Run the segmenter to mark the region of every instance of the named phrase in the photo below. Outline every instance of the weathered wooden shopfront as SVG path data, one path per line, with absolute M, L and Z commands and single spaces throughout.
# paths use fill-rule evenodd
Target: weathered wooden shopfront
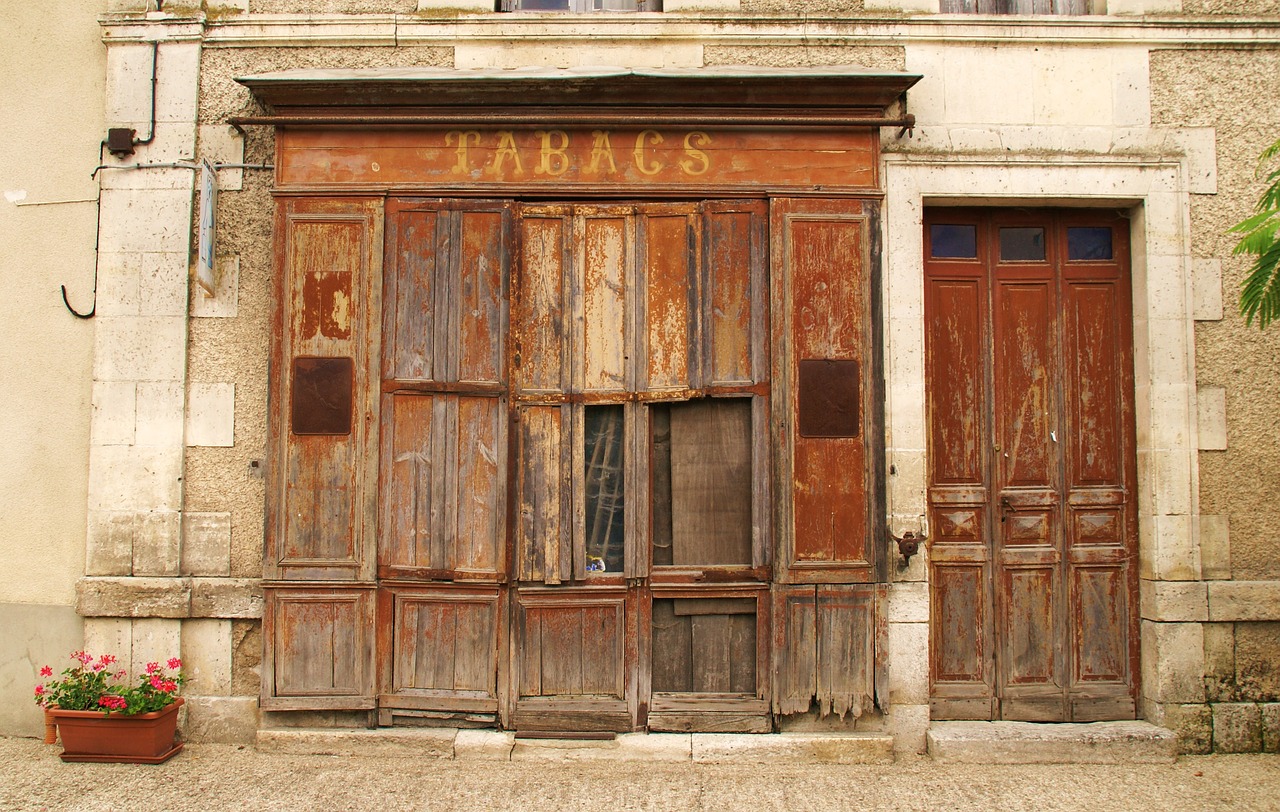
M 519 730 L 773 730 L 780 716 L 811 711 L 858 716 L 885 700 L 885 585 L 889 563 L 885 523 L 883 385 L 879 269 L 879 126 L 916 76 L 831 70 L 284 73 L 243 79 L 272 114 L 246 121 L 277 127 L 276 303 L 272 355 L 263 710 L 365 710 L 380 723 L 476 720 Z

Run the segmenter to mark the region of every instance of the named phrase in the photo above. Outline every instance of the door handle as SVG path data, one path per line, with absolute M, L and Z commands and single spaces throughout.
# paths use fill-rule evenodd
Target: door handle
M 1013 506 L 1006 495 L 1000 498 L 1001 516 L 1001 522 L 1004 523 L 1009 512 L 1013 511 Z

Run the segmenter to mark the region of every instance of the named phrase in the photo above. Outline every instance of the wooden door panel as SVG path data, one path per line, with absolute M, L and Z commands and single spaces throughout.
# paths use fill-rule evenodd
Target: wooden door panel
M 982 487 L 984 482 L 987 439 L 983 416 L 987 407 L 987 386 L 983 371 L 987 290 L 984 278 L 950 278 L 956 269 L 946 268 L 926 283 L 927 376 L 929 381 L 945 381 L 946 385 L 930 386 L 927 391 L 931 448 L 946 450 L 930 456 L 931 482 L 935 487 L 956 484 Z
M 506 404 L 498 398 L 449 395 L 399 394 L 387 396 L 387 412 L 384 416 L 384 465 L 387 469 L 383 507 L 384 534 L 378 557 L 383 578 L 417 577 L 497 579 L 505 528 Z
M 627 663 L 629 645 L 627 593 L 619 589 L 579 587 L 556 589 L 520 589 L 515 592 L 514 665 L 516 699 L 514 722 L 517 729 L 562 730 L 566 729 L 607 730 L 630 730 L 633 724 L 631 704 L 633 685 Z
M 886 593 L 884 585 L 824 585 L 775 587 L 774 655 L 776 664 L 774 712 L 785 714 L 804 713 L 814 706 L 820 716 L 852 714 L 856 719 L 876 704 L 887 708 L 887 696 L 876 696 L 877 684 L 884 686 L 886 677 L 882 664 L 887 644 L 883 605 Z
M 454 217 L 459 249 L 456 261 L 457 274 L 450 274 L 450 345 L 453 378 L 459 382 L 497 385 L 505 381 L 505 359 L 507 308 L 506 284 L 509 276 L 508 257 L 510 211 L 505 209 L 487 211 L 471 209 L 456 212 Z
M 640 211 L 638 226 L 638 287 L 643 297 L 641 317 L 643 321 L 640 358 L 644 359 L 643 386 L 650 393 L 678 393 L 700 385 L 698 355 L 700 277 L 698 266 L 700 232 L 696 215 L 692 207 L 645 207 Z
M 373 667 L 372 610 L 372 589 L 277 588 L 265 591 L 264 636 L 268 642 L 261 703 L 264 710 L 325 709 L 368 709 L 374 706 L 372 686 Z
M 1058 374 L 1052 333 L 1056 319 L 1050 280 L 1017 281 L 998 279 L 994 291 L 993 321 L 995 416 L 994 434 L 996 446 L 994 475 L 1000 488 L 1050 488 L 1057 481 L 1053 434 L 1060 428 L 1056 421 L 1057 406 L 1054 389 Z
M 768 351 L 766 343 L 767 306 L 765 242 L 766 208 L 762 202 L 705 204 L 703 218 L 704 294 L 706 334 L 703 379 L 706 386 L 729 386 L 749 384 L 767 379 Z
M 582 391 L 597 393 L 626 391 L 633 382 L 631 358 L 628 350 L 634 327 L 630 309 L 633 294 L 635 223 L 629 211 L 606 208 L 599 211 L 588 211 L 577 218 L 574 238 L 579 241 L 575 248 L 580 273 L 582 296 L 582 351 L 573 355 L 582 358 L 583 368 Z
M 570 305 L 569 295 L 573 279 L 572 222 L 565 207 L 524 208 L 520 220 L 520 243 L 521 247 L 520 280 L 512 327 L 515 334 L 514 376 L 521 394 L 555 394 L 567 391 L 570 386 L 568 360 L 570 326 L 566 319 Z
M 384 637 L 384 668 L 380 700 L 382 707 L 496 713 L 498 705 L 497 688 L 498 624 L 502 616 L 498 589 L 480 590 L 441 585 L 432 587 L 395 587 L 382 591 L 379 623 Z
M 447 319 L 438 317 L 437 290 L 437 263 L 446 265 L 451 254 L 449 212 L 441 207 L 394 201 L 388 205 L 387 224 L 388 259 L 385 286 L 383 378 L 406 380 L 428 380 L 447 379 L 444 370 L 437 376 L 437 344 L 441 355 L 450 338 L 446 335 Z
M 518 517 L 516 551 L 518 580 L 554 583 L 570 579 L 573 572 L 569 465 L 571 460 L 566 434 L 571 431 L 571 408 L 567 406 L 523 407 L 519 413 Z
M 359 580 L 371 577 L 373 516 L 366 512 L 369 491 L 376 487 L 376 409 L 369 382 L 377 377 L 370 365 L 369 345 L 379 336 L 375 315 L 381 268 L 381 202 L 356 199 L 282 200 L 277 211 L 277 255 L 275 353 L 282 360 L 272 368 L 274 401 L 284 405 L 271 416 L 275 486 L 268 501 L 266 575 L 289 580 Z
M 785 414 L 777 441 L 781 481 L 789 483 L 780 512 L 786 580 L 816 582 L 867 581 L 874 576 L 876 542 L 883 537 L 878 470 L 880 455 L 868 452 L 880 442 L 881 411 L 878 340 L 872 311 L 878 283 L 870 259 L 870 214 L 857 202 L 775 200 L 772 205 L 774 341 L 791 348 L 774 373 L 786 381 Z

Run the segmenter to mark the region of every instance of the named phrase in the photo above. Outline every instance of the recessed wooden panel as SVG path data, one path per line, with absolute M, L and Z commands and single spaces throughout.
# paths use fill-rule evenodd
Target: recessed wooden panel
M 627 341 L 630 335 L 627 313 L 633 269 L 634 221 L 624 216 L 589 215 L 582 218 L 579 232 L 582 272 L 583 306 L 583 338 L 584 389 L 591 392 L 622 391 L 628 386 Z
M 370 639 L 371 605 L 369 591 L 299 591 L 271 591 L 268 608 L 273 632 L 273 681 L 267 685 L 273 698 L 367 697 L 370 693 L 371 657 Z
M 504 379 L 505 318 L 506 248 L 506 214 L 501 211 L 464 211 L 456 212 L 459 249 L 456 277 L 450 280 L 455 306 L 457 361 L 456 380 L 467 382 L 498 383 Z
M 521 244 L 522 258 L 518 304 L 513 320 L 517 343 L 517 370 L 522 392 L 559 392 L 568 384 L 563 364 L 568 326 L 566 322 L 567 273 L 571 267 L 569 238 L 570 222 L 568 218 L 550 214 L 533 216 L 527 213 L 521 220 Z
M 943 543 L 954 542 L 965 543 L 982 542 L 984 537 L 984 528 L 982 524 L 982 509 L 941 510 L 937 512 L 934 527 L 937 538 L 934 543 Z
M 490 596 L 474 595 L 465 596 L 443 590 L 422 593 L 400 592 L 395 595 L 393 681 L 390 687 L 393 692 L 433 692 L 463 696 L 475 694 L 496 700 L 498 598 L 496 593 Z
M 1122 534 L 1122 514 L 1116 510 L 1108 511 L 1078 511 L 1074 513 L 1075 530 L 1074 545 L 1121 545 L 1124 540 Z
M 1070 444 L 1069 484 L 1073 487 L 1119 486 L 1123 484 L 1126 448 L 1123 438 L 1125 397 L 1122 391 L 1123 374 L 1115 359 L 1126 356 L 1121 347 L 1121 294 L 1118 280 L 1064 285 L 1066 345 L 1070 374 L 1067 379 L 1070 429 L 1064 437 Z
M 704 215 L 705 294 L 708 301 L 707 313 L 709 350 L 706 378 L 709 385 L 729 385 L 750 383 L 755 377 L 755 348 L 753 324 L 761 323 L 764 314 L 755 311 L 762 309 L 757 288 L 763 261 L 760 233 L 763 225 L 763 212 L 757 205 L 756 210 L 734 211 L 708 207 Z
M 676 599 L 655 599 L 653 603 L 652 690 L 656 692 L 678 692 L 732 694 L 754 694 L 756 690 L 757 649 L 755 600 L 741 599 L 749 609 L 727 614 L 717 610 L 726 608 L 721 600 Z
M 347 437 L 302 437 L 290 444 L 287 459 L 288 471 L 284 496 L 290 511 L 285 518 L 285 533 L 281 561 L 301 563 L 341 562 L 353 565 L 357 562 L 354 487 L 351 444 Z
M 620 700 L 627 696 L 623 659 L 625 645 L 624 602 L 622 597 L 536 599 L 520 596 L 517 612 L 519 697 L 590 697 Z
M 489 572 L 497 569 L 504 536 L 506 461 L 505 404 L 497 398 L 461 397 L 456 400 L 458 435 L 456 490 L 457 522 L 455 565 L 461 571 Z
M 981 565 L 935 565 L 930 573 L 933 589 L 931 628 L 933 643 L 932 669 L 934 681 L 984 683 L 987 679 L 985 661 L 987 657 L 985 631 L 989 618 L 986 603 L 986 568 Z
M 1050 543 L 1051 514 L 1047 513 L 1006 512 L 1002 520 L 1004 527 L 1004 540 L 1006 544 L 1046 544 Z
M 926 319 L 927 348 L 926 359 L 929 381 L 938 383 L 928 387 L 931 481 L 934 485 L 982 483 L 984 474 L 983 455 L 985 440 L 983 413 L 986 387 L 983 378 L 983 320 L 986 309 L 985 282 L 981 279 L 933 278 L 932 274 L 926 284 Z
M 1125 567 L 1078 567 L 1073 570 L 1072 611 L 1077 623 L 1074 682 L 1113 682 L 1122 684 L 1128 680 L 1128 616 L 1130 599 Z
M 1001 279 L 995 287 L 994 328 L 995 444 L 998 449 L 995 458 L 999 486 L 1048 486 L 1056 482 L 1056 435 L 1061 430 L 1052 383 L 1060 374 L 1055 361 L 1054 327 L 1057 322 L 1052 287 L 1046 280 L 1017 281 Z
M 555 584 L 571 576 L 572 568 L 566 487 L 568 471 L 563 433 L 567 426 L 562 407 L 530 407 L 522 410 L 520 422 L 519 515 L 517 533 L 518 577 L 522 580 L 538 580 Z
M 390 265 L 386 274 L 384 350 L 384 376 L 404 380 L 432 380 L 436 378 L 436 337 L 441 319 L 437 313 L 437 266 L 447 267 L 451 253 L 448 213 L 432 209 L 391 210 L 388 215 L 388 239 L 391 243 Z
M 647 351 L 645 358 L 647 387 L 650 391 L 677 390 L 689 387 L 696 322 L 696 304 L 698 300 L 697 247 L 694 217 L 674 213 L 666 216 L 652 215 L 642 217 L 642 277 L 644 281 L 644 321 Z
M 1001 632 L 1002 636 L 1001 649 L 1006 665 L 1006 678 L 1009 685 L 1060 685 L 1057 669 L 1057 652 L 1061 642 L 1057 637 L 1057 625 L 1054 621 L 1054 602 L 1057 596 L 1055 572 L 1050 568 L 1005 569 L 1003 579 L 1007 602 Z

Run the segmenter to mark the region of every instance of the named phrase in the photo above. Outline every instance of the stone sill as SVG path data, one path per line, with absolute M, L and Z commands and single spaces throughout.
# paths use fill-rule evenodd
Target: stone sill
M 84 617 L 143 618 L 183 619 L 187 618 L 260 619 L 263 614 L 263 593 L 261 579 L 205 577 L 140 577 L 122 576 L 100 577 L 83 577 L 77 584 L 77 613 Z

